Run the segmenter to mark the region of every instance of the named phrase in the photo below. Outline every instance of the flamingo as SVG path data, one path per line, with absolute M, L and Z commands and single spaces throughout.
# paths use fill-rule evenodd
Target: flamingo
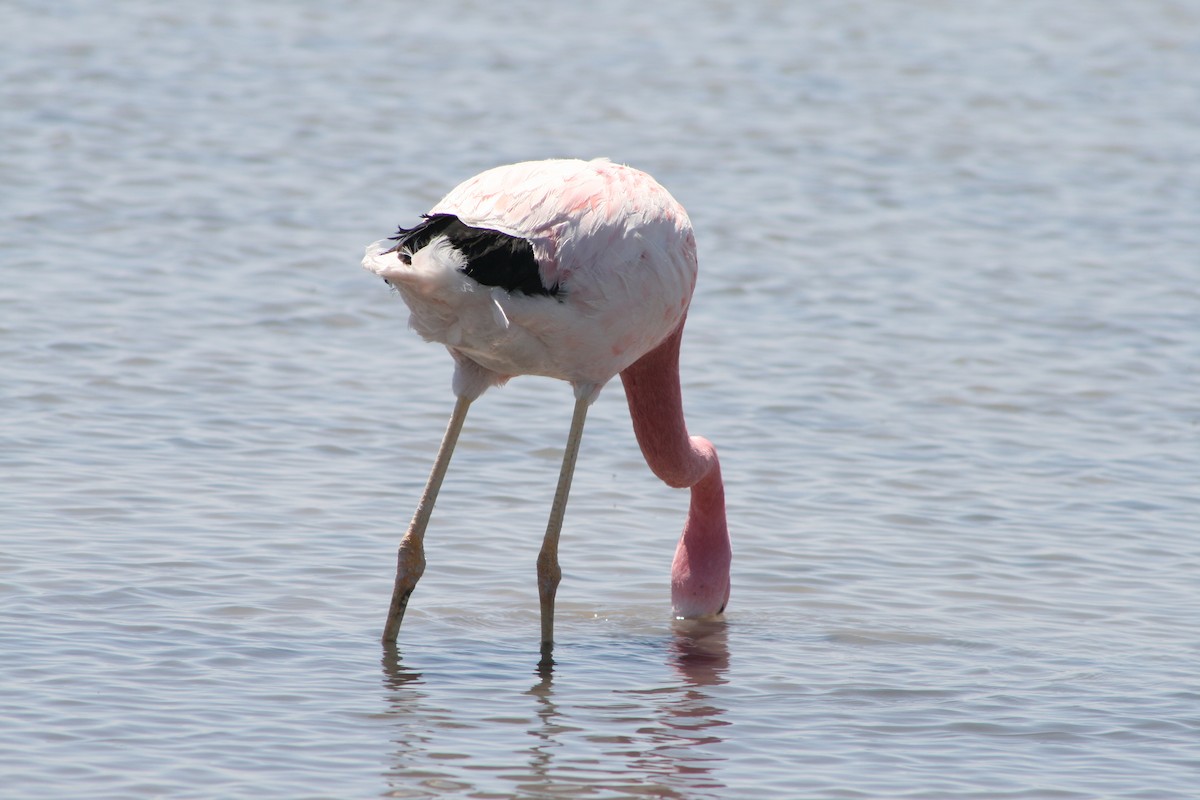
M 717 450 L 706 438 L 688 435 L 683 414 L 678 364 L 681 338 L 697 275 L 696 247 L 691 223 L 684 209 L 648 174 L 606 159 L 529 161 L 490 169 L 458 185 L 413 227 L 368 246 L 362 265 L 396 289 L 411 311 L 409 324 L 424 340 L 444 344 L 454 361 L 452 387 L 456 402 L 417 509 L 399 545 L 393 595 L 383 634 L 384 643 L 395 643 L 409 598 L 425 568 L 423 541 L 428 522 L 470 404 L 487 389 L 518 375 L 541 375 L 568 381 L 574 390 L 575 403 L 562 465 L 537 565 L 543 655 L 553 647 L 554 602 L 561 575 L 558 559 L 559 538 L 588 408 L 611 377 L 621 375 L 637 441 L 651 471 L 671 487 L 691 489 L 689 512 L 671 566 L 672 611 L 677 618 L 701 618 L 722 614 L 729 598 L 731 550 Z

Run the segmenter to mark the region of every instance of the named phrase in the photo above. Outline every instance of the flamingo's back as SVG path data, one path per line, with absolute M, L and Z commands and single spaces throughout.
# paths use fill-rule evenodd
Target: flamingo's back
M 397 288 L 411 309 L 411 326 L 427 340 L 439 342 L 494 375 L 493 383 L 521 373 L 561 378 L 594 391 L 665 339 L 684 319 L 696 280 L 695 242 L 686 212 L 660 185 L 642 171 L 605 161 L 552 160 L 516 164 L 489 170 L 460 184 L 434 207 L 420 226 L 401 230 L 399 246 L 380 241 L 369 248 L 363 264 Z

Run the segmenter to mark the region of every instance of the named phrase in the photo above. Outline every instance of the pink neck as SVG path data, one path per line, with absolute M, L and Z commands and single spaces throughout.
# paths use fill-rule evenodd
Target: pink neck
M 676 615 L 689 618 L 713 615 L 722 612 L 729 597 L 731 549 L 726 520 L 723 485 L 716 450 L 710 442 L 702 437 L 688 435 L 683 413 L 678 364 L 683 324 L 659 345 L 621 373 L 636 436 L 648 465 L 657 476 L 673 488 L 691 487 L 690 509 L 672 564 L 672 600 Z

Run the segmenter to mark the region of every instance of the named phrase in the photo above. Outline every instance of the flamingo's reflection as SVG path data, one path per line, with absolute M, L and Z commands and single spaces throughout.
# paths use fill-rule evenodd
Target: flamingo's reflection
M 728 626 L 723 618 L 709 620 L 676 620 L 673 624 L 672 655 L 671 662 L 676 671 L 693 687 L 713 686 L 726 683 L 725 674 L 729 668 L 730 658 L 728 643 Z
M 575 795 L 600 789 L 666 798 L 686 798 L 723 789 L 718 770 L 724 758 L 723 731 L 730 723 L 718 687 L 727 682 L 730 657 L 725 621 L 675 621 L 668 636 L 654 640 L 661 662 L 676 678 L 648 688 L 555 685 L 556 671 L 570 668 L 569 657 L 563 665 L 544 657 L 535 670 L 536 680 L 525 695 L 533 700 L 526 732 L 532 740 L 525 748 L 513 743 L 511 757 L 494 775 L 462 754 L 461 760 L 445 760 L 446 732 L 475 726 L 485 709 L 456 707 L 419 671 L 407 665 L 396 646 L 385 646 L 381 663 L 395 763 L 385 774 L 388 795 L 437 796 L 438 792 L 481 790 L 496 779 L 529 796 Z M 496 731 L 497 741 L 510 741 L 511 732 Z M 518 759 L 525 760 L 526 769 L 512 767 Z
M 530 787 L 549 794 L 562 792 L 576 785 L 584 763 L 569 763 L 556 754 L 569 751 L 573 740 L 581 737 L 606 746 L 602 762 L 614 757 L 623 761 L 621 770 L 611 770 L 613 790 L 637 783 L 639 793 L 649 792 L 655 797 L 684 798 L 697 791 L 723 788 L 713 771 L 724 759 L 720 756 L 721 730 L 730 723 L 722 718 L 726 712 L 710 689 L 725 682 L 730 660 L 725 620 L 675 621 L 664 651 L 666 662 L 683 681 L 679 684 L 647 689 L 617 691 L 618 699 L 604 706 L 560 710 L 554 687 L 555 662 L 544 658 L 536 672 L 538 680 L 527 693 L 537 700 L 536 712 L 541 725 L 528 731 L 537 741 L 529 749 Z M 595 719 L 600 733 L 588 734 L 587 717 Z M 595 779 L 586 785 L 596 789 Z
M 430 701 L 429 692 L 424 689 L 422 673 L 405 665 L 400 650 L 393 644 L 384 644 L 381 663 L 388 717 L 393 723 L 389 730 L 394 748 L 392 768 L 383 773 L 383 777 L 388 787 L 382 796 L 429 797 L 452 790 L 463 791 L 472 788 L 472 784 L 461 780 L 462 775 L 453 773 L 432 757 L 435 734 L 455 724 L 458 714 L 452 709 L 438 707 Z

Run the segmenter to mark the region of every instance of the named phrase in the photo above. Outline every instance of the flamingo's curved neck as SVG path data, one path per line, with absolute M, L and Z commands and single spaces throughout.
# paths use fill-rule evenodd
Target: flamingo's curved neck
M 676 615 L 691 618 L 721 613 L 728 599 L 731 549 L 726 519 L 723 485 L 716 450 L 708 440 L 698 436 L 689 436 L 683 414 L 678 364 L 683 323 L 660 344 L 621 373 L 635 433 L 647 463 L 657 476 L 672 487 L 692 489 L 689 513 L 676 552 L 672 568 L 672 597 Z

